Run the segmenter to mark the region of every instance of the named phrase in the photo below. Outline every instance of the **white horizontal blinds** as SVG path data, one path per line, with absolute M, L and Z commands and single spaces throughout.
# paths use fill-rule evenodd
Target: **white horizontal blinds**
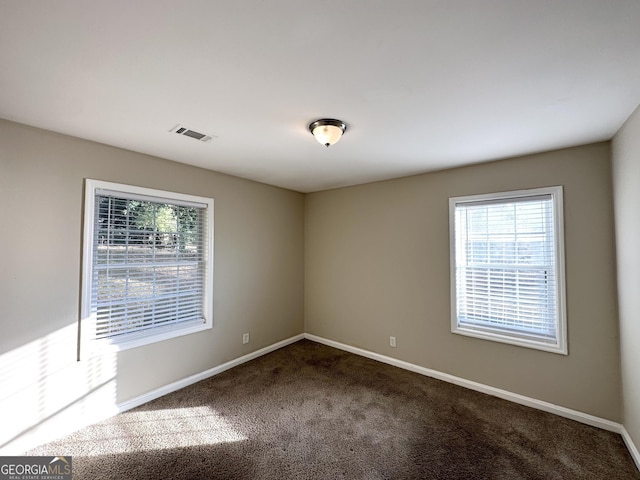
M 190 204 L 116 192 L 98 191 L 95 196 L 92 307 L 96 320 L 95 339 L 117 339 L 123 336 L 144 335 L 148 330 L 190 322 L 203 322 L 204 314 L 206 216 L 204 207 L 198 204 Z
M 512 336 L 520 336 L 554 344 L 557 336 L 556 262 L 554 224 L 553 197 L 549 194 L 535 196 L 472 202 L 457 203 L 455 207 L 457 312 L 459 325 L 468 328 L 500 333 L 507 332 Z

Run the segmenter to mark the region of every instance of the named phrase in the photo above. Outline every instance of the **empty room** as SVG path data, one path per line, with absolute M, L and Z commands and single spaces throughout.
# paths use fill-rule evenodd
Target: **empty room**
M 640 479 L 640 3 L 636 0 L 559 0 L 239 1 L 129 2 L 0 0 L 0 478 L 149 479 Z

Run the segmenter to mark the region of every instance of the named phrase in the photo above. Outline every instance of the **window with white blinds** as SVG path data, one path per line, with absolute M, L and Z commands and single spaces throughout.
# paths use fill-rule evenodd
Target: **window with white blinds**
M 562 204 L 562 187 L 551 187 L 530 190 L 450 198 L 452 304 L 452 332 L 566 354 L 566 321 L 564 301 L 564 258 Z
M 212 328 L 213 199 L 92 180 L 86 180 L 82 335 L 91 350 L 100 349 L 108 345 L 116 349 L 128 348 Z

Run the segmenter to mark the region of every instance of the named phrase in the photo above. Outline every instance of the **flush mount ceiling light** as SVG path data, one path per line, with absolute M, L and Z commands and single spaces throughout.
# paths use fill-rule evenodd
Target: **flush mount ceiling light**
M 332 119 L 321 119 L 310 123 L 309 129 L 319 143 L 328 147 L 334 144 L 339 140 L 346 129 L 346 124 L 340 120 Z

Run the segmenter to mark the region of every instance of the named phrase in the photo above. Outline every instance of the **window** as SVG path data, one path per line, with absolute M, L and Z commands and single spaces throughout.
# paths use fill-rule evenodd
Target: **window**
M 452 332 L 460 334 L 567 354 L 564 282 L 564 258 L 562 202 L 562 186 L 528 190 L 450 198 Z
M 213 199 L 86 179 L 84 223 L 83 282 L 81 334 L 83 348 L 95 353 L 106 349 L 121 350 L 212 328 L 213 232 Z

